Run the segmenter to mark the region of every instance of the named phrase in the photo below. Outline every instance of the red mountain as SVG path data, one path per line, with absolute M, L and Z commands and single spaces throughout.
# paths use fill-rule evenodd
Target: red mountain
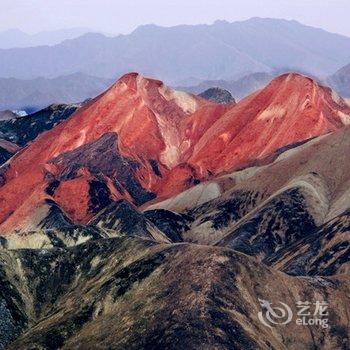
M 329 88 L 318 85 L 313 79 L 296 74 L 285 74 L 275 79 L 265 88 L 249 96 L 232 108 L 209 129 L 197 144 L 194 153 L 189 162 L 200 167 L 202 174 L 209 172 L 216 174 L 225 171 L 245 166 L 252 161 L 263 158 L 282 147 L 294 143 L 330 132 L 350 123 L 350 108 L 348 104 Z
M 97 213 L 116 199 L 125 198 L 138 206 L 157 197 L 165 198 L 181 191 L 210 176 L 244 166 L 258 159 L 264 158 L 281 147 L 332 131 L 350 122 L 350 107 L 330 90 L 303 76 L 294 74 L 284 75 L 274 80 L 264 89 L 255 93 L 237 104 L 219 105 L 189 94 L 172 90 L 159 81 L 144 78 L 137 74 L 133 73 L 125 76 L 104 93 L 93 100 L 55 128 L 43 134 L 13 158 L 10 163 L 0 169 L 0 232 L 9 233 L 17 229 L 30 228 L 32 223 L 44 217 L 47 210 L 44 200 L 52 199 L 76 222 L 86 223 Z

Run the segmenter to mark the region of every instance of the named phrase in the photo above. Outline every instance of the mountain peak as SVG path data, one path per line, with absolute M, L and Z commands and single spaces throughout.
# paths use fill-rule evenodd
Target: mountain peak
M 69 118 L 37 139 L 10 161 L 10 166 L 3 171 L 3 185 L 0 189 L 0 231 L 10 232 L 14 224 L 20 229 L 32 207 L 38 205 L 37 200 L 53 199 L 74 223 L 85 223 L 114 200 L 125 199 L 138 206 L 157 198 L 167 198 L 213 176 L 244 167 L 267 157 L 282 147 L 336 130 L 350 122 L 350 108 L 332 93 L 330 89 L 320 86 L 312 79 L 299 74 L 290 73 L 278 77 L 265 87 L 236 104 L 218 104 L 184 92 L 173 90 L 158 80 L 147 78 L 135 72 L 122 76 L 111 88 L 82 107 Z M 18 202 L 23 203 L 19 209 Z
M 137 72 L 132 72 L 124 74 L 121 78 L 118 79 L 114 85 L 117 85 L 121 83 L 126 85 L 135 90 L 137 90 L 141 85 L 145 85 L 147 84 L 157 86 L 162 86 L 163 82 L 160 81 L 152 78 L 146 77 L 141 74 Z
M 288 99 L 292 106 L 294 101 L 295 103 L 299 103 L 302 110 L 309 110 L 310 113 L 313 108 L 318 109 L 319 107 L 319 103 L 323 103 L 328 113 L 326 115 L 321 113 L 320 117 L 328 117 L 332 119 L 332 123 L 337 123 L 339 120 L 339 115 L 344 124 L 348 124 L 347 118 L 350 118 L 350 114 L 349 106 L 343 98 L 330 88 L 322 85 L 315 79 L 299 73 L 286 73 L 272 80 L 266 88 L 266 91 L 274 91 L 281 95 L 298 96 L 298 98 L 292 99 Z M 335 114 L 332 112 L 337 111 Z M 284 101 L 280 101 L 281 104 Z
M 125 74 L 121 77 L 113 84 L 111 88 L 115 88 L 122 85 L 125 85 L 135 90 L 137 89 L 137 82 L 139 79 L 143 79 L 145 78 L 138 73 L 136 72 L 131 72 Z
M 158 187 L 168 176 L 172 169 L 176 168 L 178 184 L 171 185 L 183 187 L 191 181 L 192 169 L 180 166 L 193 146 L 194 139 L 207 128 L 206 123 L 212 123 L 223 108 L 218 108 L 216 104 L 187 93 L 173 90 L 158 80 L 146 78 L 134 72 L 123 76 L 104 93 L 87 103 L 71 117 L 29 145 L 24 154 L 14 158 L 6 175 L 6 185 L 0 188 L 0 192 L 6 192 L 8 188 L 22 186 L 21 190 L 16 194 L 31 205 L 30 192 L 37 191 L 41 193 L 40 198 L 48 197 L 44 188 L 50 188 L 51 179 L 56 178 L 58 185 L 54 192 L 49 190 L 50 195 L 75 222 L 87 222 L 105 203 L 124 198 L 138 205 L 152 199 L 162 190 L 162 186 Z M 6 205 L 0 209 L 0 222 L 5 218 L 7 210 L 17 205 L 16 199 L 10 195 L 6 197 Z M 195 116 L 202 121 L 196 125 L 193 115 L 204 106 L 208 107 L 206 114 Z M 17 212 L 23 218 L 28 211 L 25 202 L 22 209 Z M 90 203 L 91 195 L 96 199 L 97 206 Z M 19 226 L 21 219 L 15 215 Z M 0 194 L 0 204 L 4 197 Z M 75 194 L 73 188 L 80 190 Z M 73 197 L 79 198 L 78 203 Z M 53 145 L 52 139 L 57 140 Z
M 298 72 L 287 72 L 278 76 L 274 79 L 271 81 L 284 81 L 288 82 L 293 81 L 315 81 L 315 79 L 311 78 L 311 77 Z
M 177 115 L 176 119 L 181 115 L 185 115 L 196 111 L 198 104 L 198 98 L 188 93 L 175 90 L 165 85 L 162 81 L 151 78 L 148 78 L 136 72 L 132 72 L 124 75 L 116 81 L 116 83 L 106 92 L 111 94 L 115 99 L 117 95 L 128 89 L 131 97 L 132 96 L 140 98 L 147 107 L 148 107 L 154 112 L 160 115 L 164 114 L 164 107 L 169 112 L 165 113 L 170 117 L 174 117 Z M 169 105 L 166 106 L 169 102 L 172 107 L 171 109 Z
M 197 147 L 197 152 L 190 161 L 199 165 L 202 172 L 218 173 L 247 166 L 258 159 L 263 158 L 286 145 L 326 134 L 350 123 L 350 107 L 329 88 L 321 86 L 313 79 L 297 73 L 288 73 L 280 76 L 271 81 L 266 87 L 245 98 L 232 108 L 209 129 L 205 137 Z M 216 157 L 210 156 L 214 152 Z

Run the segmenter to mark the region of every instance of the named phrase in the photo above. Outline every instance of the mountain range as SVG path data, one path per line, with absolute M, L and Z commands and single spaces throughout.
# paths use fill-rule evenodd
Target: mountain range
M 98 95 L 114 82 L 116 77 L 126 72 L 135 70 L 150 76 L 160 77 L 176 89 L 198 94 L 213 87 L 218 87 L 228 90 L 238 100 L 263 87 L 272 79 L 286 72 L 295 71 L 310 76 L 331 87 L 344 97 L 350 97 L 348 66 L 350 59 L 350 39 L 346 37 L 303 25 L 295 21 L 261 18 L 253 18 L 246 21 L 230 23 L 223 21 L 218 21 L 211 25 L 180 26 L 166 28 L 153 25 L 141 26 L 130 34 L 112 37 L 97 33 L 87 33 L 85 29 L 51 32 L 36 36 L 38 40 L 32 43 L 35 47 L 14 48 L 17 42 L 12 36 L 21 36 L 15 30 L 0 36 L 0 48 L 2 38 L 8 40 L 11 49 L 0 49 L 0 110 L 24 110 L 29 114 L 44 108 L 51 104 L 77 103 Z M 54 41 L 47 45 L 36 46 L 47 37 Z
M 335 89 L 336 89 L 338 93 L 347 98 L 350 98 L 350 64 L 348 64 L 340 69 L 331 76 L 328 78 L 327 83 Z
M 44 78 L 38 78 L 30 80 L 26 80 L 10 78 L 0 78 L 0 110 L 24 110 L 29 113 L 32 113 L 40 110 L 51 104 L 73 104 L 96 96 L 102 92 L 113 83 L 113 79 L 99 78 L 80 73 L 76 73 L 69 75 L 50 79 Z M 284 73 L 284 70 L 267 73 L 263 72 L 258 72 L 250 74 L 236 80 L 214 80 L 200 81 L 190 79 L 187 83 L 196 83 L 196 85 L 187 85 L 176 87 L 177 90 L 190 92 L 199 95 L 209 90 L 209 94 L 215 93 L 215 88 L 220 88 L 216 93 L 223 94 L 222 97 L 226 102 L 232 98 L 239 100 L 245 97 L 268 84 L 272 79 Z M 317 79 L 320 83 L 328 85 L 345 98 L 350 98 L 350 73 L 349 66 L 345 66 L 335 73 L 324 79 Z M 232 95 L 230 96 L 221 91 L 226 89 Z M 218 94 L 214 97 L 218 100 Z
M 268 73 L 264 72 L 259 72 L 253 73 L 236 80 L 217 80 L 195 81 L 196 85 L 187 85 L 179 86 L 178 89 L 193 93 L 198 94 L 207 89 L 217 87 L 228 91 L 237 99 L 241 99 L 253 92 L 264 87 L 268 82 L 282 73 L 280 70 Z M 317 77 L 312 77 L 316 80 L 333 88 L 332 89 L 345 98 L 350 98 L 350 65 L 346 65 L 331 75 L 322 79 Z
M 94 77 L 78 73 L 50 79 L 44 78 L 38 78 L 30 80 L 17 79 L 13 78 L 0 78 L 0 110 L 26 110 L 28 113 L 35 112 L 52 104 L 62 104 L 82 102 L 87 99 L 95 96 L 104 91 L 107 87 L 113 83 L 114 80 Z
M 202 93 L 204 91 L 211 88 L 216 87 L 227 90 L 238 100 L 263 87 L 269 83 L 272 79 L 279 75 L 277 72 L 272 72 L 268 73 L 264 72 L 256 72 L 242 77 L 236 80 L 211 80 L 201 81 L 194 85 L 190 85 L 180 86 L 176 88 L 182 91 L 185 91 L 196 94 Z
M 18 29 L 12 29 L 0 32 L 0 49 L 21 48 L 27 47 L 44 46 L 48 45 L 50 46 L 58 44 L 66 40 L 76 38 L 81 36 L 92 31 L 86 28 L 72 28 L 70 29 L 66 29 L 50 31 L 45 31 L 34 34 L 28 34 Z
M 5 111 L 0 113 L 0 165 L 6 163 L 12 156 L 42 133 L 52 128 L 62 121 L 66 119 L 83 104 L 76 104 L 64 105 L 60 105 L 50 105 L 50 106 L 32 114 L 22 117 L 10 111 Z
M 176 26 L 167 28 L 154 25 L 141 26 L 129 35 L 120 35 L 116 37 L 109 37 L 96 33 L 89 33 L 74 39 L 68 40 L 53 46 L 43 46 L 27 48 L 14 48 L 0 51 L 0 76 L 4 78 L 31 79 L 39 77 L 49 78 L 77 73 L 77 72 L 110 79 L 130 71 L 138 71 L 147 75 L 159 77 L 173 85 L 180 81 L 191 77 L 203 80 L 236 79 L 251 73 L 285 69 L 305 71 L 320 77 L 328 76 L 350 62 L 350 38 L 303 25 L 295 21 L 261 18 L 253 18 L 245 21 L 231 23 L 224 21 L 218 21 L 211 25 Z
M 222 101 L 223 93 L 216 90 L 204 95 L 209 99 L 172 89 L 160 81 L 131 72 L 123 76 L 103 93 L 73 110 L 69 107 L 53 106 L 40 114 L 2 121 L 3 146 L 10 147 L 9 141 L 15 141 L 23 147 L 0 167 L 0 348 L 17 349 L 252 349 L 347 349 L 349 345 L 349 306 L 350 216 L 348 151 L 350 146 L 350 105 L 331 89 L 304 75 L 293 73 L 278 76 L 263 88 L 239 101 Z M 257 317 L 268 301 L 275 303 L 282 300 L 296 316 L 298 301 L 325 302 L 327 306 L 329 327 L 297 325 L 294 318 L 287 324 L 265 325 Z M 31 118 L 19 133 L 15 132 L 26 118 Z M 9 128 L 13 119 L 18 128 Z M 218 104 L 212 96 L 220 96 Z

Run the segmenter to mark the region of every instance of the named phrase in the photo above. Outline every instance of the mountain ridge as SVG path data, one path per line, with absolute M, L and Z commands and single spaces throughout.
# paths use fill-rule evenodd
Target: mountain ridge
M 255 18 L 247 21 L 228 23 L 218 22 L 212 25 L 182 26 L 165 28 L 156 26 L 144 27 L 129 34 L 110 38 L 100 35 L 73 39 L 52 47 L 0 50 L 0 77 L 34 78 L 38 76 L 51 77 L 79 72 L 106 78 L 124 74 L 129 71 L 138 71 L 146 75 L 157 76 L 171 84 L 178 81 L 192 77 L 204 80 L 213 79 L 234 79 L 253 72 L 274 70 L 290 67 L 306 71 L 319 76 L 329 75 L 350 61 L 350 38 L 299 24 L 294 21 Z M 24 64 L 18 57 L 25 58 Z M 141 62 L 137 57 L 143 57 Z M 51 60 L 54 56 L 58 60 Z M 199 58 L 206 57 L 204 61 Z
M 44 108 L 54 103 L 77 103 L 93 97 L 99 94 L 113 83 L 112 79 L 99 78 L 80 73 L 75 73 L 67 76 L 62 76 L 55 78 L 37 78 L 29 80 L 25 80 L 12 78 L 0 78 L 0 109 L 8 109 L 25 110 L 32 113 Z
M 328 78 L 327 81 L 339 94 L 346 98 L 350 98 L 350 64 L 348 64 L 340 69 Z
M 54 30 L 48 31 L 44 31 L 33 34 L 29 34 L 22 31 L 18 29 L 11 29 L 4 31 L 0 31 L 0 49 L 5 49 L 25 47 L 45 46 L 47 45 L 51 46 L 72 38 L 78 37 L 82 35 L 87 32 L 92 32 L 87 28 L 69 28 L 71 29 Z
M 265 159 L 270 154 L 284 146 L 334 131 L 348 123 L 350 118 L 350 107 L 339 97 L 335 97 L 331 90 L 318 85 L 314 80 L 298 74 L 287 74 L 275 79 L 264 89 L 255 93 L 236 104 L 219 105 L 196 96 L 173 90 L 157 80 L 147 79 L 136 73 L 129 73 L 121 78 L 105 92 L 86 104 L 64 121 L 51 130 L 41 135 L 20 154 L 12 158 L 7 169 L 2 170 L 3 185 L 0 189 L 0 199 L 2 206 L 0 213 L 1 229 L 7 231 L 14 225 L 20 227 L 26 219 L 33 205 L 38 206 L 44 198 L 53 198 L 76 223 L 86 222 L 96 213 L 115 200 L 124 198 L 138 206 L 156 198 L 165 199 L 213 176 L 248 166 L 253 162 Z M 14 215 L 13 210 L 17 206 L 18 196 L 22 196 L 22 205 Z M 56 139 L 55 144 L 51 145 L 51 139 Z M 10 193 L 16 193 L 12 201 Z M 276 134 L 270 141 L 271 133 Z M 259 132 L 264 127 L 264 133 Z

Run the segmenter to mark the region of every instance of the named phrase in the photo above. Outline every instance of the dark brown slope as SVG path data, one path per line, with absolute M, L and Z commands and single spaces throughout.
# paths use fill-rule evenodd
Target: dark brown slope
M 44 132 L 51 129 L 67 118 L 81 106 L 80 104 L 69 105 L 61 104 L 59 105 L 52 105 L 37 112 L 24 117 L 20 117 L 16 114 L 10 111 L 0 112 L 0 165 L 2 165 L 18 152 L 21 148 L 25 146 Z
M 282 249 L 265 260 L 265 263 L 272 265 L 280 270 L 292 275 L 319 275 L 350 274 L 350 209 L 319 227 L 310 234 L 305 235 L 302 239 L 298 240 L 293 244 Z
M 20 150 L 20 147 L 17 145 L 13 143 L 6 140 L 0 139 L 0 165 L 4 164 L 5 162 L 11 158 L 14 154 Z
M 133 238 L 114 238 L 92 242 L 66 250 L 35 251 L 29 250 L 0 252 L 0 268 L 3 287 L 0 293 L 5 312 L 2 316 L 2 323 L 15 333 L 27 329 L 7 348 L 16 350 L 33 348 L 46 349 L 250 349 L 306 349 L 310 348 L 335 349 L 346 349 L 349 305 L 349 279 L 344 277 L 300 279 L 288 276 L 256 263 L 254 259 L 225 248 L 209 247 L 186 244 L 174 245 L 161 245 Z M 296 325 L 278 326 L 271 330 L 258 321 L 257 314 L 260 310 L 259 299 L 284 300 L 296 312 L 294 305 L 298 299 L 325 299 L 329 304 L 329 319 L 335 328 L 301 327 Z M 9 341 L 9 332 L 4 337 Z
M 346 210 L 350 208 L 348 185 L 350 181 L 350 171 L 347 159 L 350 146 L 350 128 L 348 127 L 328 136 L 314 140 L 300 147 L 290 151 L 280 158 L 272 165 L 263 170 L 237 188 L 245 191 L 249 188 L 261 197 L 249 212 L 245 212 L 224 236 L 218 244 L 234 247 L 245 238 L 253 255 L 258 255 L 262 258 L 267 257 L 281 248 L 289 245 L 312 234 L 318 235 L 321 245 L 317 254 L 329 255 L 328 260 L 331 260 L 332 250 L 340 250 L 344 253 L 343 264 L 348 265 L 350 257 L 347 244 L 348 238 L 343 237 L 344 244 L 336 248 L 344 231 L 341 218 L 332 235 L 327 235 L 327 223 L 336 217 L 348 215 Z M 332 236 L 337 234 L 337 238 L 333 241 Z
M 51 129 L 67 118 L 79 108 L 82 104 L 53 104 L 39 111 L 24 117 L 18 117 L 7 120 L 0 120 L 0 134 L 2 138 L 8 141 L 13 142 L 21 146 L 24 146 L 35 139 L 44 132 Z

